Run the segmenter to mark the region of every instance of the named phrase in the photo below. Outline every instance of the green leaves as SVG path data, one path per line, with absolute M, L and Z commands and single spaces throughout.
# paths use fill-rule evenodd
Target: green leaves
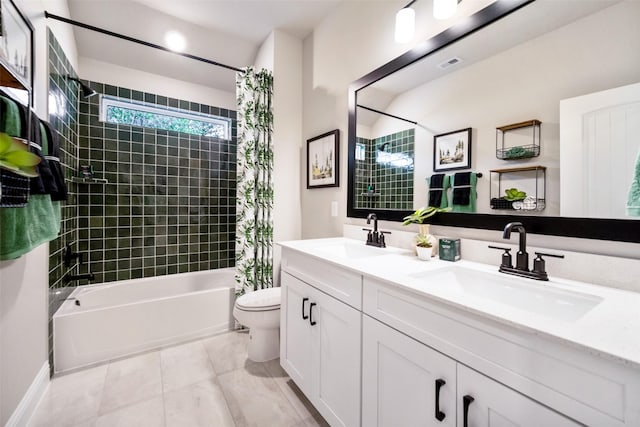
M 439 208 L 428 206 L 430 207 L 422 207 L 418 209 L 412 214 L 403 218 L 403 225 L 416 224 L 422 224 L 427 219 L 439 212 L 447 212 L 451 210 L 449 207 L 445 208 Z
M 23 143 L 19 140 L 11 137 L 4 133 L 0 133 L 0 168 L 7 170 L 24 177 L 32 178 L 38 176 L 36 167 L 41 161 L 40 157 L 28 151 L 28 146 Z
M 527 196 L 526 192 L 520 191 L 515 188 L 505 189 L 505 200 L 510 201 L 514 201 L 523 200 Z

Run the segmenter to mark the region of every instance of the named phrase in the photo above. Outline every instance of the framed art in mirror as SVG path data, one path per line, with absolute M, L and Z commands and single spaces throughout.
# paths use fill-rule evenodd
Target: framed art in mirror
M 433 168 L 434 172 L 438 172 L 471 168 L 471 151 L 472 131 L 470 127 L 465 129 L 458 130 L 434 136 L 434 164 Z
M 339 187 L 339 129 L 331 131 L 307 140 L 307 189 L 333 187 Z

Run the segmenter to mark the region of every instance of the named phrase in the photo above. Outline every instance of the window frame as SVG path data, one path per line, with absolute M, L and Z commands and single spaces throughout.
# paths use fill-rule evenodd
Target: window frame
M 107 121 L 107 116 L 108 108 L 111 107 L 137 111 L 189 120 L 200 121 L 206 123 L 217 125 L 222 125 L 224 130 L 224 136 L 219 138 L 226 140 L 231 140 L 231 134 L 232 120 L 228 118 L 183 110 L 169 107 L 165 107 L 155 104 L 144 104 L 136 102 L 132 100 L 119 98 L 106 95 L 100 95 L 99 104 L 99 120 L 104 123 L 117 124 L 112 122 Z M 155 127 L 141 126 L 152 129 L 167 130 Z M 137 125 L 125 124 L 132 126 Z

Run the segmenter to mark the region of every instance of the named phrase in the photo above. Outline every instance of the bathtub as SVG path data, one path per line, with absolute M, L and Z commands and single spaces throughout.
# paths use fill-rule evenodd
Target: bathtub
M 112 283 L 80 286 L 73 291 L 53 316 L 53 342 L 54 372 L 59 373 L 145 351 L 230 330 L 234 325 L 232 310 L 235 298 L 234 281 L 235 268 L 222 269 L 122 281 Z

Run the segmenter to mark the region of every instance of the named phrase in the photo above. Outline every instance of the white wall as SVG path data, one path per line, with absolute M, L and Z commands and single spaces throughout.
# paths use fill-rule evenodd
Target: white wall
M 235 93 L 228 92 L 159 75 L 100 61 L 85 57 L 80 57 L 77 71 L 81 79 L 110 84 L 115 86 L 131 88 L 137 90 L 161 95 L 177 99 L 181 99 L 231 110 L 236 110 Z
M 348 2 L 338 7 L 334 13 L 324 20 L 304 42 L 304 100 L 303 137 L 307 139 L 337 127 L 341 130 L 342 144 L 340 167 L 341 187 L 334 189 L 302 190 L 302 238 L 330 237 L 342 235 L 342 223 L 362 224 L 363 220 L 346 217 L 347 142 L 346 137 L 348 114 L 348 90 L 349 84 L 413 46 L 399 46 L 393 44 L 393 20 L 398 4 L 383 2 Z M 596 245 L 590 240 L 535 236 L 537 246 L 555 247 L 559 244 L 577 251 L 608 253 L 635 258 L 640 257 L 640 244 L 620 244 L 606 242 Z M 499 233 L 491 231 L 454 228 L 434 227 L 433 234 L 499 240 Z M 591 53 L 589 44 L 583 44 L 581 48 L 572 54 L 578 55 L 581 61 L 590 57 Z M 340 217 L 330 218 L 329 207 L 332 200 L 337 200 L 340 205 Z M 384 222 L 380 225 L 387 229 L 403 229 L 399 222 Z M 594 69 L 583 69 L 581 73 L 599 73 L 605 66 L 600 66 Z M 608 63 L 615 49 L 611 49 L 604 63 Z M 416 38 L 427 38 L 428 34 L 419 34 Z M 554 76 L 548 76 L 546 81 L 553 80 Z M 595 37 L 601 33 L 593 31 Z M 494 135 L 490 140 L 494 145 Z M 534 112 L 522 111 L 523 114 Z M 514 107 L 509 105 L 506 110 Z
M 5 425 L 8 421 L 27 421 L 23 418 L 18 420 L 16 409 L 41 370 L 48 362 L 48 244 L 44 244 L 17 260 L 0 262 L 0 425 Z M 68 25 L 46 21 L 43 13 L 45 9 L 57 15 L 69 16 L 66 0 L 36 1 L 18 0 L 17 3 L 34 26 L 35 50 L 35 66 L 34 101 L 36 113 L 46 119 L 48 91 L 47 35 L 46 26 L 50 26 L 66 52 L 72 64 L 76 66 L 76 50 L 72 30 Z M 25 408 L 25 417 L 28 415 L 29 408 Z M 33 399 L 39 398 L 34 394 Z
M 300 239 L 301 235 L 300 186 L 299 184 L 300 166 L 300 155 L 302 135 L 302 41 L 280 30 L 274 30 L 262 45 L 255 60 L 255 67 L 268 69 L 273 72 L 274 80 L 273 110 L 274 116 L 273 139 L 274 161 L 273 177 L 274 189 L 274 242 Z M 277 244 L 274 248 L 274 283 L 278 286 L 281 254 Z

